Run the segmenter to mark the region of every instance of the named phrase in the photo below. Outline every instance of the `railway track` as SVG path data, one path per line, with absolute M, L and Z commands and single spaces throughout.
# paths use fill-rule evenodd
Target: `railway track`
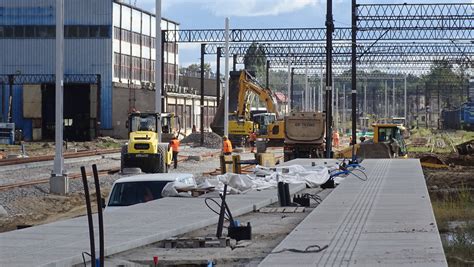
M 54 155 L 49 155 L 45 156 L 38 156 L 25 158 L 5 159 L 0 160 L 0 166 L 4 166 L 21 164 L 37 162 L 48 161 L 54 160 Z M 115 149 L 111 149 L 95 150 L 80 151 L 71 153 L 65 153 L 64 156 L 65 159 L 85 157 L 95 156 L 100 155 L 116 153 L 120 153 L 120 148 Z
M 28 181 L 10 184 L 4 185 L 0 185 L 0 191 L 3 191 L 17 188 L 21 187 L 38 185 L 42 184 L 49 183 L 50 179 L 51 178 L 44 178 L 40 179 L 36 179 L 32 181 Z M 108 175 L 116 173 L 120 171 L 119 167 L 115 168 L 113 168 L 100 170 L 98 171 L 99 175 Z M 82 177 L 80 173 L 74 173 L 68 175 L 69 180 L 70 179 L 77 179 Z M 87 172 L 87 175 L 90 176 L 92 175 L 92 172 Z

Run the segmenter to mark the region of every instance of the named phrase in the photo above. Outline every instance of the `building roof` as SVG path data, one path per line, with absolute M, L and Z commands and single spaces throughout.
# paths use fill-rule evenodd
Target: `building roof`
M 275 92 L 275 96 L 277 100 L 277 102 L 282 103 L 287 103 L 288 101 L 287 96 L 280 92 Z

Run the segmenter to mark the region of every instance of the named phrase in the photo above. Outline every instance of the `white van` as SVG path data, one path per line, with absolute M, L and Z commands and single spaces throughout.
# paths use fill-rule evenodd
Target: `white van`
M 167 183 L 172 182 L 180 182 L 192 186 L 196 186 L 196 182 L 192 174 L 184 173 L 158 173 L 156 174 L 144 174 L 121 178 L 115 181 L 110 192 L 105 209 L 107 211 L 115 209 L 119 207 L 128 206 L 146 202 L 162 198 L 161 192 Z

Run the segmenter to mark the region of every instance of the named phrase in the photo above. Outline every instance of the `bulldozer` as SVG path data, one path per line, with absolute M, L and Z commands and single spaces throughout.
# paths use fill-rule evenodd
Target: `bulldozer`
M 171 124 L 166 124 L 172 122 L 170 114 L 161 114 L 161 118 L 159 113 L 139 113 L 138 112 L 129 114 L 127 125 L 129 130 L 129 139 L 127 144 L 122 147 L 121 156 L 121 172 L 125 168 L 140 168 L 143 172 L 150 173 L 167 173 L 172 160 L 172 152 L 168 143 L 158 143 L 158 126 L 160 122 L 163 130 L 168 132 L 172 130 Z
M 357 158 L 407 158 L 407 151 L 404 139 L 405 128 L 402 124 L 394 123 L 376 123 L 372 124 L 374 135 L 373 139 L 368 140 L 357 144 L 353 147 L 351 146 L 340 151 L 335 151 L 335 158 L 352 158 L 353 149 Z

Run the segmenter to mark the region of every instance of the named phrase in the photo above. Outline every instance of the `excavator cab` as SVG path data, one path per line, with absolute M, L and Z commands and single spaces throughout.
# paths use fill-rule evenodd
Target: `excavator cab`
M 404 140 L 404 133 L 406 129 L 400 124 L 388 123 L 386 124 L 373 124 L 374 132 L 374 143 L 386 143 L 391 147 L 392 153 L 399 157 L 407 157 L 407 151 L 406 146 Z

